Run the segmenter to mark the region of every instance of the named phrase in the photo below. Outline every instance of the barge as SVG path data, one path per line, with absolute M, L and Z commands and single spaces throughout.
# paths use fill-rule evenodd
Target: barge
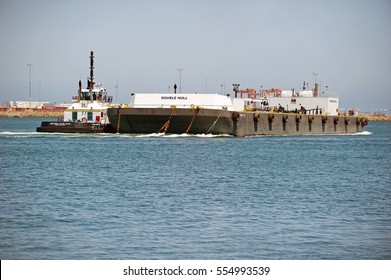
M 284 91 L 277 89 L 257 91 L 253 89 L 239 90 L 238 84 L 234 84 L 234 95 L 187 93 L 172 94 L 156 93 L 132 93 L 130 103 L 124 106 L 108 108 L 107 113 L 113 129 L 116 133 L 146 134 L 155 133 L 184 134 L 223 134 L 241 137 L 259 135 L 294 135 L 317 134 L 349 134 L 361 132 L 368 123 L 366 118 L 357 114 L 341 114 L 338 109 L 338 94 L 318 94 L 319 85 L 315 84 L 314 90 L 293 91 Z

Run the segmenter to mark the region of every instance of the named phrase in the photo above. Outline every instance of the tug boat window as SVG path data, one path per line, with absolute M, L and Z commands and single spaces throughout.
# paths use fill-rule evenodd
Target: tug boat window
M 77 119 L 77 112 L 72 112 L 72 121 L 76 121 Z
M 88 121 L 92 121 L 92 119 L 93 113 L 92 112 L 88 112 Z

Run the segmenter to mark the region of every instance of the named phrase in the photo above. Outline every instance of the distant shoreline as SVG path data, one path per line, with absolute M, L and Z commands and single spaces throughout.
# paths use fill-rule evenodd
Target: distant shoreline
M 12 118 L 10 117 L 21 118 L 63 118 L 64 112 L 65 111 L 59 110 L 54 111 L 44 110 L 30 110 L 32 111 L 27 110 L 25 111 L 0 111 L 0 117 L 5 117 Z M 391 115 L 379 114 L 364 114 L 364 115 L 369 121 L 370 122 L 391 122 Z
M 23 111 L 0 111 L 0 117 L 9 118 L 63 118 L 64 114 L 64 111 L 62 110 L 51 111 L 47 110 L 27 110 Z
M 367 118 L 369 122 L 391 122 L 391 115 L 379 114 L 364 114 L 366 118 Z

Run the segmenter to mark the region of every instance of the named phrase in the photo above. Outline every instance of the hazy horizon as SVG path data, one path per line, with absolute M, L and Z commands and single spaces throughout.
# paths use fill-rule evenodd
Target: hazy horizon
M 128 102 L 130 92 L 166 92 L 179 82 L 178 68 L 182 68 L 182 92 L 197 92 L 220 93 L 222 83 L 226 93 L 232 93 L 232 83 L 240 83 L 242 88 L 261 88 L 302 89 L 304 80 L 312 88 L 315 80 L 314 71 L 323 88 L 340 93 L 340 108 L 355 108 L 364 111 L 391 107 L 391 78 L 391 1 L 384 0 L 338 1 L 253 1 L 249 0 L 237 1 L 176 1 L 49 1 L 1 0 L 0 5 L 0 29 L 1 51 L 0 77 L 1 85 L 0 102 L 9 101 L 28 100 L 29 72 L 27 63 L 32 63 L 32 101 L 40 100 L 54 102 L 69 102 L 77 92 L 79 79 L 85 87 L 89 69 L 89 53 L 95 51 L 95 80 L 102 83 L 111 95 L 115 97 L 115 88 L 118 78 L 118 102 Z

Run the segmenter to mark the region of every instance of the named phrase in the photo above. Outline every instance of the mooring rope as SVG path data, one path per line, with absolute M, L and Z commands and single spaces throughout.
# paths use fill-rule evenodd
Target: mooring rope
M 211 133 L 214 128 L 216 125 L 219 119 L 223 113 L 225 111 L 221 111 L 220 115 L 217 117 L 217 118 L 209 128 L 206 133 L 207 134 Z
M 175 109 L 174 107 L 169 118 L 167 122 L 159 129 L 157 133 L 161 133 L 162 132 L 166 133 L 170 125 L 170 121 L 175 111 Z
M 118 115 L 117 126 L 117 134 L 119 133 L 120 129 L 120 124 L 121 110 L 120 111 L 121 107 L 119 105 L 117 115 Z
M 191 121 L 186 131 L 186 134 L 188 134 L 188 132 L 189 132 L 192 125 L 194 121 L 196 116 L 198 113 L 200 109 L 201 108 L 197 107 L 194 113 Z

